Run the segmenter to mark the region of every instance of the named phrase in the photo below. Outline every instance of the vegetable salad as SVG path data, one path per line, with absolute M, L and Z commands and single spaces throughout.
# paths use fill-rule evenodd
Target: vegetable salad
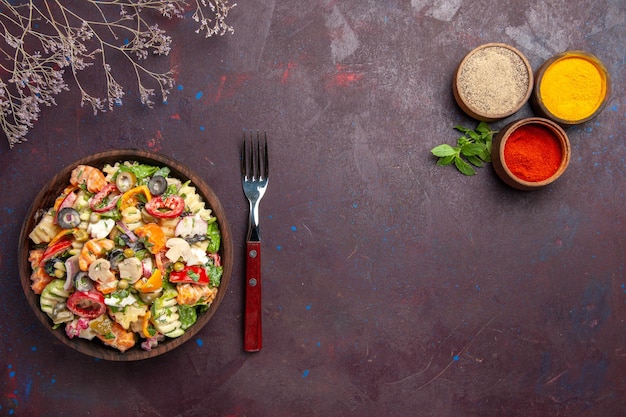
M 64 326 L 67 336 L 99 341 L 123 352 L 139 344 L 145 350 L 151 350 L 167 338 L 178 338 L 197 321 L 198 315 L 207 310 L 217 295 L 222 273 L 219 251 L 221 238 L 216 218 L 191 183 L 172 177 L 168 167 L 149 166 L 129 160 L 100 168 L 80 164 L 71 173 L 70 182 L 56 199 L 53 206 L 47 209 L 29 235 L 35 245 L 29 253 L 29 261 L 32 267 L 31 288 L 40 298 L 40 307 L 50 318 L 53 328 Z

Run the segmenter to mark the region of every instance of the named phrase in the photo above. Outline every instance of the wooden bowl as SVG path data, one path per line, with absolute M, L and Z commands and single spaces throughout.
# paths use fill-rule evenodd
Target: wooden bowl
M 557 180 L 565 171 L 569 164 L 571 152 L 569 139 L 564 130 L 556 123 L 547 119 L 536 117 L 531 117 L 511 122 L 497 133 L 493 141 L 491 154 L 492 158 L 492 164 L 497 174 L 505 183 L 514 188 L 527 191 L 536 190 L 541 188 Z M 549 166 L 553 166 L 551 175 L 541 180 L 532 180 L 521 178 L 517 171 L 507 164 L 506 149 L 509 143 L 517 132 L 526 127 L 545 129 L 545 132 L 550 135 L 549 140 L 557 143 L 561 150 L 560 160 Z M 526 162 L 529 170 L 534 164 L 544 163 L 543 161 L 531 160 Z M 534 142 L 528 142 L 525 146 L 529 147 L 538 145 Z M 547 152 L 537 152 L 545 155 Z
M 215 313 L 226 293 L 233 265 L 233 249 L 231 232 L 224 209 L 217 196 L 203 180 L 182 164 L 164 155 L 135 149 L 107 151 L 83 158 L 66 167 L 53 177 L 37 195 L 29 210 L 22 227 L 19 241 L 18 262 L 21 282 L 25 296 L 32 310 L 41 323 L 63 344 L 82 353 L 101 359 L 115 361 L 134 361 L 155 357 L 178 347 L 193 337 L 205 326 Z M 78 165 L 90 165 L 101 169 L 104 165 L 123 161 L 131 161 L 158 166 L 166 166 L 170 168 L 172 176 L 184 181 L 190 180 L 195 187 L 198 193 L 212 210 L 217 219 L 221 234 L 221 246 L 219 251 L 223 267 L 223 273 L 217 295 L 207 311 L 199 315 L 197 321 L 178 338 L 167 338 L 150 351 L 142 350 L 139 344 L 123 353 L 113 348 L 106 346 L 96 339 L 90 341 L 76 337 L 71 339 L 65 334 L 64 325 L 53 331 L 52 322 L 46 313 L 41 310 L 39 303 L 40 296 L 34 293 L 30 287 L 31 266 L 28 260 L 29 252 L 34 246 L 28 235 L 38 223 L 38 211 L 53 206 L 55 199 L 69 183 L 71 171 Z
M 533 86 L 533 74 L 531 66 L 525 56 L 518 50 L 510 45 L 499 43 L 488 43 L 475 48 L 466 55 L 458 66 L 453 79 L 453 92 L 456 102 L 466 114 L 478 120 L 491 122 L 505 118 L 517 112 L 528 100 L 531 94 Z
M 590 120 L 597 116 L 604 108 L 611 94 L 611 81 L 609 73 L 605 66 L 597 57 L 584 51 L 572 50 L 563 52 L 552 57 L 546 61 L 540 66 L 535 75 L 535 84 L 531 98 L 531 104 L 536 113 L 540 116 L 554 121 L 563 126 L 568 126 L 580 124 Z M 582 67 L 577 69 L 570 65 L 565 68 L 560 76 L 555 75 L 545 76 L 550 69 L 560 65 L 563 69 L 569 61 L 577 60 Z M 558 82 L 558 95 L 550 99 L 544 96 L 543 90 L 545 83 Z M 598 95 L 595 100 L 590 100 L 589 96 L 583 93 L 584 87 L 597 89 Z M 566 112 L 573 112 L 571 115 Z

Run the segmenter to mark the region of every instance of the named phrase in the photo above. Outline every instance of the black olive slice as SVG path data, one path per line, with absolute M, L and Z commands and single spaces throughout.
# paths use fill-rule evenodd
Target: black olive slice
M 81 221 L 79 213 L 74 209 L 70 207 L 67 207 L 62 209 L 59 213 L 58 218 L 58 223 L 61 228 L 68 229 L 78 227 Z
M 159 195 L 163 194 L 166 190 L 168 185 L 165 177 L 159 175 L 155 175 L 149 180 L 148 184 L 148 188 L 152 195 Z
M 124 252 L 124 251 L 118 248 L 116 248 L 109 252 L 106 257 L 108 261 L 111 263 L 111 269 L 113 270 L 117 270 L 119 262 L 123 261 L 125 259 Z

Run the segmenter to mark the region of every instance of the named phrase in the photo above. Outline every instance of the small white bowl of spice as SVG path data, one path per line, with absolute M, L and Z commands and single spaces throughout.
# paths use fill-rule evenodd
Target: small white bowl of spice
M 453 79 L 453 91 L 455 99 L 464 112 L 475 119 L 487 122 L 491 122 L 508 117 L 516 112 L 528 101 L 533 89 L 533 71 L 526 57 L 514 47 L 501 43 L 489 43 L 478 47 L 469 52 L 459 64 Z

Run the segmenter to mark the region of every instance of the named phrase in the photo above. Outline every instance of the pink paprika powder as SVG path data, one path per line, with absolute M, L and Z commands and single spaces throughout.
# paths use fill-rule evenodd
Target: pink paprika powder
M 505 163 L 508 168 L 516 177 L 529 182 L 539 182 L 547 179 L 557 172 L 562 161 L 563 153 L 559 138 L 550 130 L 546 127 L 541 125 L 528 124 L 519 127 L 510 135 L 506 142 L 504 150 L 504 157 Z

